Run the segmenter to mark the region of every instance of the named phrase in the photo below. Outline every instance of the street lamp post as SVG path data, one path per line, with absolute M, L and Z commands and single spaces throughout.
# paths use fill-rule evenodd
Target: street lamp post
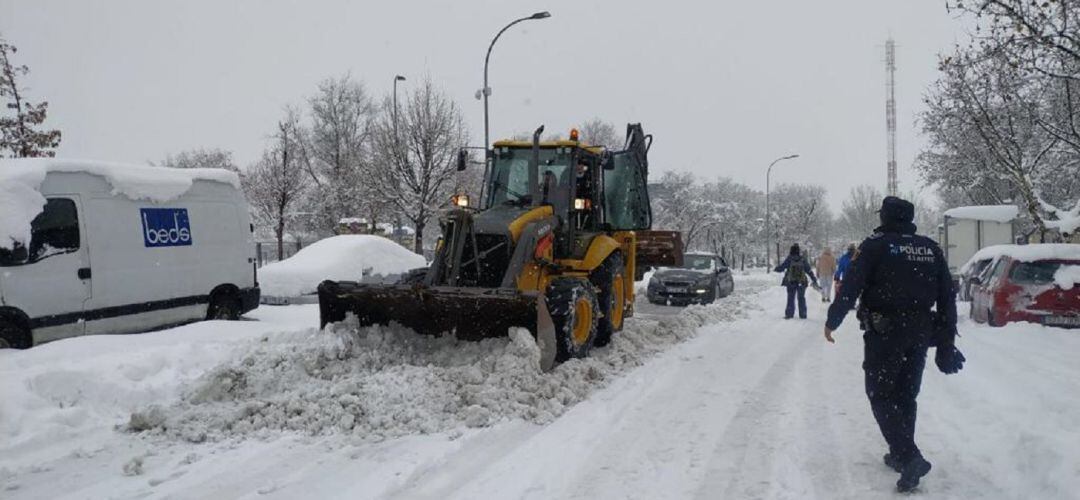
M 397 96 L 397 85 L 399 81 L 406 81 L 405 77 L 401 75 L 395 75 L 393 82 L 393 96 L 392 100 L 393 110 L 393 129 L 395 145 L 397 144 L 398 138 L 397 124 L 398 120 L 397 117 L 398 113 Z
M 401 75 L 396 75 L 393 81 L 392 114 L 395 155 L 400 154 L 400 148 L 398 132 L 398 115 L 397 92 L 397 85 L 399 81 L 406 81 L 405 77 Z M 402 244 L 402 228 L 400 214 L 395 221 L 394 239 L 398 244 Z
M 771 252 L 770 244 L 771 234 L 770 228 L 771 218 L 770 191 L 770 184 L 771 170 L 775 164 L 783 160 L 798 158 L 798 154 L 779 157 L 771 163 L 767 169 L 766 192 L 766 209 L 767 211 L 765 224 L 766 236 L 766 272 L 768 273 L 771 268 L 771 260 L 770 256 Z
M 505 31 L 516 24 L 528 20 L 540 20 L 550 17 L 550 13 L 546 11 L 542 11 L 533 14 L 529 16 L 517 19 L 502 28 L 495 36 L 490 43 L 485 56 L 483 80 L 483 88 L 475 94 L 477 99 L 483 98 L 484 110 L 484 141 L 483 148 L 485 152 L 484 159 L 484 169 L 481 181 L 481 188 L 479 201 L 481 207 L 484 203 L 484 189 L 488 174 L 489 164 L 486 153 L 491 145 L 489 134 L 489 113 L 488 102 L 491 91 L 488 82 L 488 71 L 490 56 L 493 48 L 496 42 Z
M 516 24 L 528 20 L 540 20 L 550 17 L 550 13 L 546 11 L 542 11 L 513 21 L 500 30 L 492 40 L 486 53 L 484 67 L 484 79 L 482 93 L 484 105 L 484 148 L 490 147 L 489 136 L 489 123 L 488 100 L 491 90 L 488 84 L 488 68 L 490 56 L 493 48 L 496 42 L 505 31 Z

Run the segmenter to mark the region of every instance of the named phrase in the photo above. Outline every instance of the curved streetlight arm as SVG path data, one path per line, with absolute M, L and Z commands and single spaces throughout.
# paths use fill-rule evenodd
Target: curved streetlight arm
M 798 158 L 799 154 L 794 154 L 775 159 L 769 166 L 767 170 L 766 191 L 766 218 L 765 222 L 766 244 L 766 274 L 772 269 L 770 256 L 771 252 L 771 233 L 770 229 L 771 217 L 770 192 L 770 183 L 771 171 L 774 165 L 783 160 Z M 779 260 L 779 255 L 776 256 Z
M 771 174 L 771 170 L 774 165 L 779 162 L 783 160 L 798 158 L 799 157 L 798 153 L 793 155 L 790 155 L 778 158 L 772 162 L 769 166 L 767 170 L 767 178 Z
M 488 83 L 488 65 L 491 53 L 495 44 L 502 34 L 511 27 L 523 21 L 533 19 L 533 16 L 528 16 L 516 20 L 510 23 L 500 30 L 490 43 L 485 56 L 484 73 L 484 89 L 481 90 L 485 95 L 489 94 Z

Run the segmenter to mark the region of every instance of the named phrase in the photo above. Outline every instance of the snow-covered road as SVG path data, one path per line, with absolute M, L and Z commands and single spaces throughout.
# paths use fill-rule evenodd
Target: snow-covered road
M 396 365 L 324 349 L 309 357 L 287 358 L 317 313 L 311 305 L 260 309 L 252 322 L 199 324 L 140 336 L 81 338 L 0 356 L 0 498 L 104 498 L 108 497 L 249 498 L 891 498 L 896 476 L 880 462 L 885 447 L 874 425 L 862 388 L 860 332 L 851 320 L 841 328 L 835 346 L 821 340 L 824 305 L 811 299 L 810 320 L 781 320 L 782 290 L 754 275 L 740 280 L 741 292 L 713 307 L 641 315 L 615 343 L 586 363 L 576 361 L 540 377 L 482 377 L 428 351 L 449 346 L 411 346 L 412 363 Z M 1080 365 L 1080 332 L 1021 325 L 995 329 L 962 322 L 960 344 L 970 361 L 961 375 L 945 377 L 929 363 L 920 400 L 919 443 L 935 467 L 920 489 L 929 498 L 1074 498 L 1080 488 Z M 318 427 L 315 435 L 264 426 L 194 443 L 167 432 L 132 433 L 113 428 L 149 404 L 162 404 L 184 422 L 230 413 L 270 399 L 251 387 L 267 383 L 242 368 L 258 354 L 279 364 L 325 358 L 335 352 L 346 365 L 371 364 L 378 371 L 334 372 L 336 379 L 359 383 L 352 375 L 425 385 L 434 390 L 475 398 L 487 413 L 477 423 L 473 404 L 456 412 L 450 399 L 430 408 L 405 397 L 422 388 L 382 389 L 373 399 L 400 404 L 368 407 L 350 432 Z M 205 390 L 203 372 L 242 373 L 249 387 L 207 407 L 189 401 L 193 386 Z M 513 340 L 476 347 L 474 366 L 521 371 Z M 460 377 L 477 378 L 468 384 L 439 385 Z M 521 388 L 551 395 L 532 401 Z M 363 430 L 360 424 L 381 426 L 378 436 Z M 424 420 L 425 411 L 443 420 L 442 426 Z M 422 432 L 392 433 L 419 424 Z M 394 410 L 374 421 L 370 413 Z

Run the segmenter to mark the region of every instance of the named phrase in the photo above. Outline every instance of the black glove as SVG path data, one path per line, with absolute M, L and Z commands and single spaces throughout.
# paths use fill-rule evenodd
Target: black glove
M 936 348 L 935 363 L 941 372 L 947 374 L 954 374 L 958 372 L 963 368 L 963 364 L 966 360 L 963 354 L 952 344 L 947 346 L 939 346 Z

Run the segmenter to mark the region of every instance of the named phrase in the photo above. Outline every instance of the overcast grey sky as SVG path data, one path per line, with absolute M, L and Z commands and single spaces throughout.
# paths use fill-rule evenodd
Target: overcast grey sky
M 547 9 L 552 18 L 520 24 L 506 33 L 495 48 L 490 69 L 492 137 L 497 139 L 544 124 L 549 131 L 566 130 L 596 115 L 618 124 L 639 120 L 656 138 L 650 158 L 654 171 L 688 170 L 704 176 L 729 176 L 763 190 L 767 163 L 782 154 L 799 153 L 801 158 L 774 168 L 773 181 L 826 184 L 835 210 L 854 184 L 885 185 L 884 41 L 890 34 L 897 40 L 898 154 L 902 191 L 919 187 L 911 166 L 921 144 L 915 119 L 923 92 L 936 76 L 936 55 L 963 38 L 962 24 L 946 12 L 943 0 L 711 1 L 567 1 L 525 2 L 486 0 L 432 1 L 114 1 L 0 0 L 0 33 L 19 47 L 18 61 L 32 67 L 26 84 L 32 98 L 50 101 L 50 124 L 63 130 L 60 156 L 133 162 L 155 161 L 190 147 L 220 147 L 231 151 L 243 166 L 257 158 L 285 105 L 302 102 L 323 78 L 349 72 L 377 96 L 389 93 L 395 73 L 410 78 L 405 87 L 429 75 L 465 109 L 475 143 L 483 141 L 482 105 L 472 95 L 481 86 L 484 50 L 494 33 L 512 19 Z

